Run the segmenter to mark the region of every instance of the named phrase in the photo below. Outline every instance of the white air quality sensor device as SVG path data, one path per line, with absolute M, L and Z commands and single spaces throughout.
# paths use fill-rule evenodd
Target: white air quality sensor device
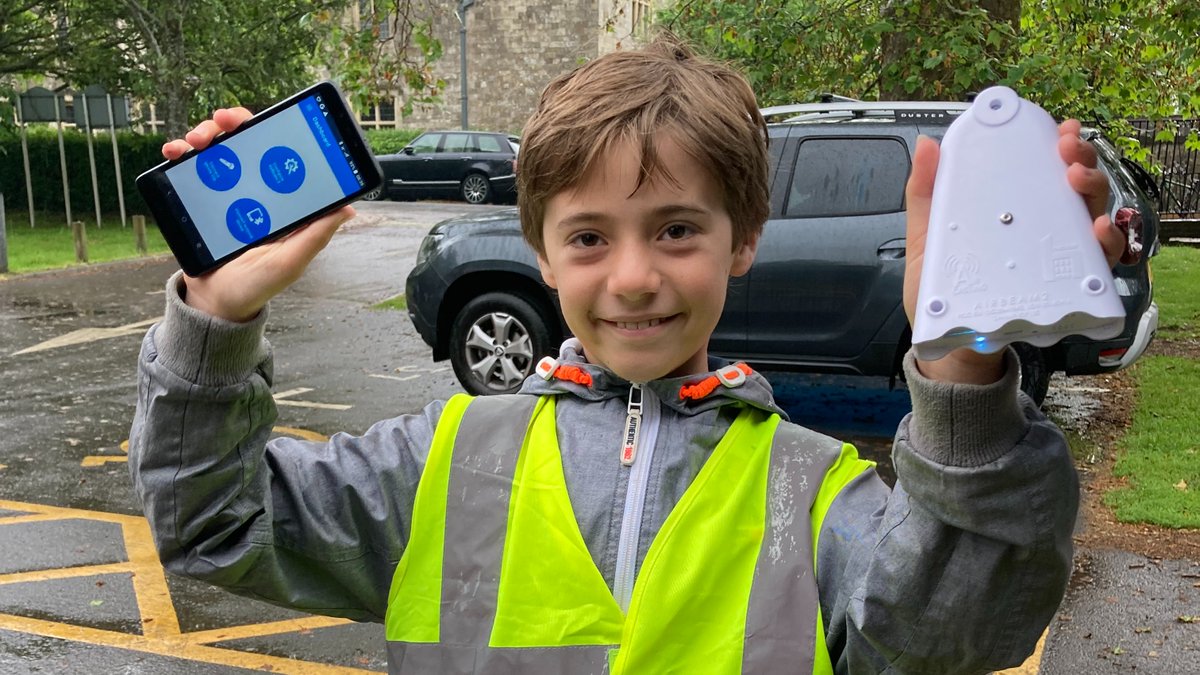
M 948 129 L 941 144 L 913 330 L 913 342 L 918 359 L 935 360 L 960 347 L 991 354 L 1014 342 L 1026 342 L 1042 348 L 1074 333 L 1098 340 L 1117 336 L 1124 326 L 1125 312 L 1083 198 L 1071 188 L 1066 177 L 1067 166 L 1059 154 L 1057 124 L 1048 113 L 1004 86 L 986 88 Z

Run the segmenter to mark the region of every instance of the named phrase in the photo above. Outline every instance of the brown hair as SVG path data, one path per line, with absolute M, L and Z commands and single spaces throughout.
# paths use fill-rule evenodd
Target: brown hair
M 544 89 L 538 106 L 523 130 L 518 173 L 518 203 L 524 237 L 535 250 L 544 255 L 543 226 L 546 202 L 556 194 L 579 183 L 600 157 L 622 142 L 635 141 L 641 148 L 641 170 L 638 186 L 658 176 L 674 181 L 658 160 L 655 145 L 667 131 L 688 155 L 709 169 L 724 196 L 724 205 L 732 220 L 734 251 L 760 234 L 769 209 L 766 127 L 746 78 L 729 67 L 697 56 L 685 45 L 670 35 L 661 35 L 644 48 L 612 52 L 555 79 Z

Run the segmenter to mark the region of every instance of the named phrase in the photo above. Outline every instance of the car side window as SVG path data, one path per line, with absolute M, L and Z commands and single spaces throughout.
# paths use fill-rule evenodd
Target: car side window
M 442 148 L 442 152 L 467 152 L 471 151 L 471 135 L 463 133 L 450 133 L 446 135 Z
M 784 213 L 786 218 L 828 217 L 876 214 L 901 211 L 904 206 L 904 188 L 910 168 L 909 156 L 905 145 L 898 138 L 811 138 L 803 141 L 798 149 Z
M 411 145 L 414 155 L 429 154 L 437 152 L 437 148 L 442 136 L 441 134 L 424 134 L 416 139 Z
M 499 140 L 493 136 L 480 135 L 476 137 L 478 141 L 478 150 L 482 152 L 495 153 L 502 152 Z

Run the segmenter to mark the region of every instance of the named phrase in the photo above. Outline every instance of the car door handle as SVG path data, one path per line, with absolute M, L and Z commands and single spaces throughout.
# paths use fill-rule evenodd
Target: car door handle
M 902 238 L 891 240 L 881 245 L 877 250 L 877 254 L 880 259 L 889 260 L 897 260 L 905 258 L 906 252 L 906 240 Z

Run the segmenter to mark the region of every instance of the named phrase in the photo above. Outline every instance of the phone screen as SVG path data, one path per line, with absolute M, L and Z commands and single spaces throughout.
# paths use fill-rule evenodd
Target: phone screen
M 324 95 L 316 92 L 254 126 L 164 171 L 210 257 L 216 261 L 362 189 L 365 177 L 330 117 Z

